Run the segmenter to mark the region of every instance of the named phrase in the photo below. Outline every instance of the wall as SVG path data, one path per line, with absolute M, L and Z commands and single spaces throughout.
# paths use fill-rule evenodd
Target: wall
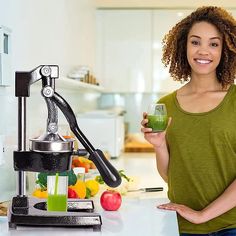
M 170 1 L 162 0 L 118 0 L 120 1 L 114 0 L 108 0 L 110 1 L 104 0 L 95 0 L 96 6 L 100 8 L 185 8 L 187 7 L 192 8 L 201 6 L 206 5 L 210 5 L 228 7 L 236 7 L 236 5 L 235 1 L 229 0 L 197 0 L 199 1 L 191 0 L 181 0 L 183 1 L 177 0 L 168 0 Z
M 17 100 L 14 96 L 14 71 L 18 70 L 25 71 L 31 70 L 41 64 L 57 64 L 60 68 L 60 75 L 65 76 L 72 67 L 76 65 L 87 65 L 93 69 L 95 61 L 94 49 L 95 45 L 94 41 L 95 27 L 95 10 L 93 0 L 36 0 L 32 1 L 28 0 L 0 0 L 0 24 L 8 27 L 12 29 L 12 74 L 11 78 L 12 85 L 9 87 L 0 87 L 0 97 L 1 101 L 0 106 L 1 113 L 0 124 L 0 134 L 5 136 L 5 143 L 4 163 L 0 165 L 0 171 L 1 175 L 0 182 L 1 189 L 0 200 L 4 200 L 3 192 L 15 191 L 15 173 L 12 167 L 12 151 L 17 148 Z M 27 122 L 28 129 L 27 136 L 30 137 L 34 136 L 45 130 L 46 118 L 46 107 L 43 100 L 40 96 L 40 87 L 36 85 L 33 86 L 30 99 L 28 99 Z M 97 94 L 85 94 L 80 92 L 64 90 L 60 89 L 59 91 L 67 100 L 73 108 L 76 113 L 85 108 L 90 109 L 96 107 L 96 102 Z M 62 118 L 62 124 L 66 120 Z

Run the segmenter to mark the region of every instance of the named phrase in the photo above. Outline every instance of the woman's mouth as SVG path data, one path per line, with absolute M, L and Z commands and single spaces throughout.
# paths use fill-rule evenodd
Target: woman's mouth
M 213 60 L 203 59 L 194 59 L 197 63 L 202 64 L 210 64 L 212 61 Z

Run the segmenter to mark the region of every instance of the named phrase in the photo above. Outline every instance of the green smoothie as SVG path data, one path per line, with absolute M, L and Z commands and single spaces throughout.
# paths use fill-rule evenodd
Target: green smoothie
M 152 132 L 160 132 L 165 130 L 167 126 L 168 120 L 168 119 L 167 115 L 148 115 L 147 117 L 148 121 L 147 126 L 148 128 L 152 128 Z
M 47 204 L 47 210 L 50 211 L 67 211 L 67 196 L 63 194 L 58 194 L 54 195 L 54 194 L 52 195 L 48 195 Z

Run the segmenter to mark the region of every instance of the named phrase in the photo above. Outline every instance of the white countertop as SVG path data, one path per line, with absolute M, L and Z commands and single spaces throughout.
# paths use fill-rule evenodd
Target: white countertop
M 163 187 L 165 191 L 159 192 L 159 193 L 158 197 L 165 198 L 167 198 L 167 189 L 168 189 L 167 185 L 161 177 L 157 171 L 155 154 L 153 153 L 124 153 L 118 158 L 119 159 L 111 160 L 111 162 L 118 170 L 124 170 L 126 175 L 130 177 L 134 177 L 137 181 L 137 188 L 158 187 Z
M 89 235 L 97 236 L 102 235 L 107 236 L 111 235 L 127 236 L 131 235 L 140 236 L 175 236 L 179 235 L 176 214 L 175 212 L 157 209 L 156 206 L 164 202 L 168 202 L 167 195 L 167 186 L 156 171 L 155 156 L 153 153 L 130 153 L 128 154 L 124 154 L 119 158 L 115 160 L 111 160 L 112 164 L 119 170 L 124 169 L 126 175 L 139 178 L 137 188 L 146 187 L 164 187 L 164 191 L 160 192 L 142 193 L 129 193 L 125 196 L 122 197 L 122 204 L 120 209 L 114 212 L 104 211 L 101 207 L 99 201 L 99 195 L 94 198 L 95 211 L 101 215 L 102 219 L 102 226 L 100 232 L 93 232 L 92 228 L 67 228 L 41 227 L 37 228 L 29 227 L 18 227 L 17 230 L 9 230 L 8 227 L 7 217 L 0 217 L 0 235 L 33 236 L 38 236 L 50 235 L 51 233 L 55 233 L 60 236 Z
M 102 224 L 101 231 L 97 232 L 92 230 L 92 228 L 72 228 L 34 227 L 16 227 L 18 228 L 9 230 L 8 227 L 7 217 L 0 217 L 0 235 L 33 236 L 44 236 L 54 233 L 59 236 L 65 235 L 74 236 L 84 232 L 80 235 L 91 235 L 96 236 L 100 235 L 107 236 L 112 235 L 127 236 L 131 235 L 140 236 L 178 236 L 178 229 L 176 216 L 175 212 L 161 210 L 156 208 L 157 205 L 168 201 L 167 199 L 156 198 L 125 198 L 124 196 L 121 208 L 117 211 L 104 211 L 95 200 L 95 206 L 96 212 L 100 213 L 102 218 Z

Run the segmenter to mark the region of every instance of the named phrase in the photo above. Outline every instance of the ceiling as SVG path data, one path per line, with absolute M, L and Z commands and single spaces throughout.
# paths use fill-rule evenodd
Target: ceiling
M 219 6 L 227 8 L 236 8 L 236 1 L 234 0 L 95 0 L 95 4 L 97 8 L 194 8 L 202 6 L 210 5 Z

